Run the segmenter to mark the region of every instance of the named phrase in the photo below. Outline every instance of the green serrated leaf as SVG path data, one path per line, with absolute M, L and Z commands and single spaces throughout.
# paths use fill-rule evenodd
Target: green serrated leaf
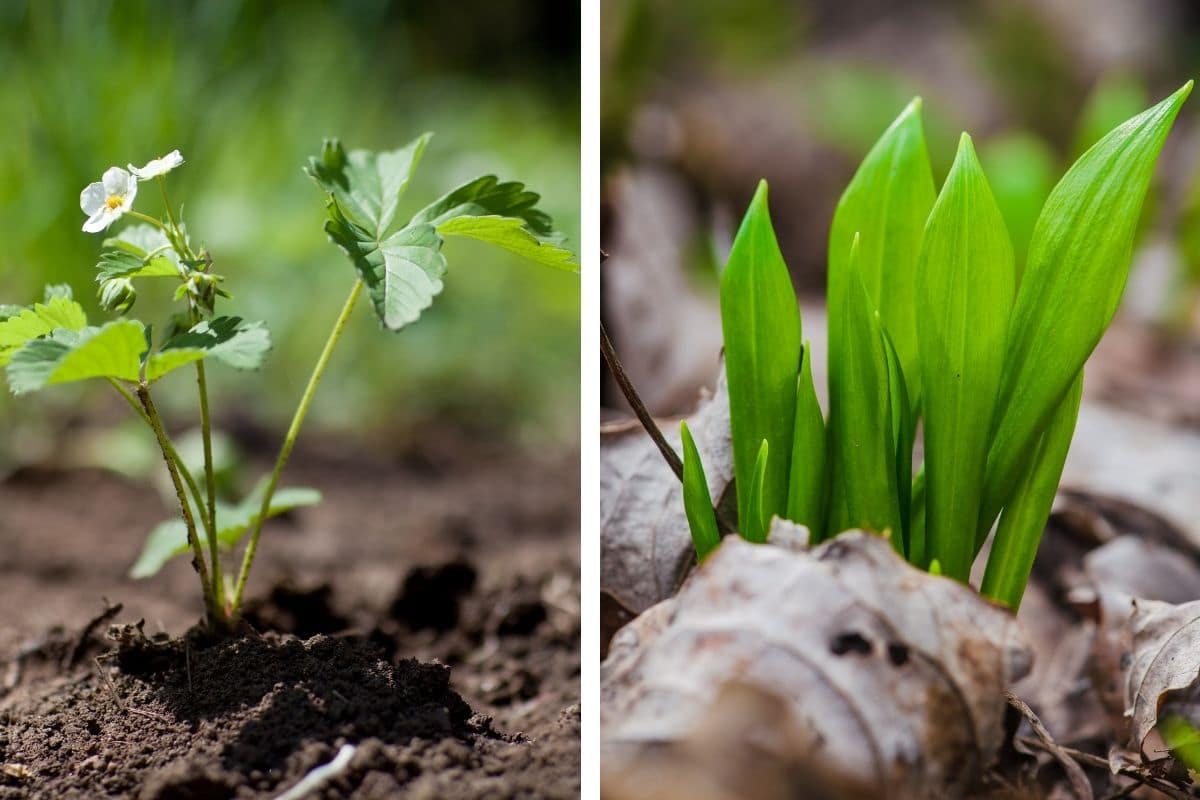
M 702 462 L 693 438 L 685 422 L 681 422 L 681 436 L 683 448 L 683 495 L 685 511 L 698 561 L 702 563 L 707 556 L 720 544 L 720 535 L 715 512 Z
M 52 385 L 79 381 L 95 377 L 108 377 L 128 381 L 138 381 L 142 355 L 146 349 L 145 331 L 141 323 L 130 320 L 120 320 L 100 326 L 74 331 L 60 328 L 48 337 L 30 341 L 14 353 L 7 367 L 8 381 L 14 394 L 20 395 Z
M 43 302 L 48 304 L 53 300 L 58 299 L 71 300 L 73 297 L 73 291 L 69 284 L 49 284 L 44 287 L 44 293 Z
M 789 473 L 789 486 L 786 518 L 807 527 L 815 543 L 822 535 L 825 527 L 826 461 L 826 434 L 824 418 L 817 398 L 812 373 L 812 353 L 810 344 L 805 342 L 797 383 L 791 459 Z
M 377 241 L 381 240 L 393 222 L 399 201 L 406 189 L 432 135 L 426 132 L 400 149 L 381 152 L 358 150 L 347 152 L 338 140 L 327 140 L 319 157 L 310 158 L 307 171 L 333 199 L 343 215 Z
M 976 542 L 979 547 L 997 515 L 1028 468 L 1028 457 L 1114 315 L 1128 275 L 1133 239 L 1157 158 L 1179 110 L 1192 88 L 1191 81 L 1165 100 L 1112 131 L 1086 152 L 1068 171 L 1046 201 L 1030 242 L 1029 256 L 1013 309 L 981 515 Z
M 96 281 L 102 283 L 111 279 L 124 278 L 155 277 L 180 277 L 179 269 L 175 261 L 163 255 L 154 256 L 147 261 L 144 256 L 120 248 L 111 248 L 103 251 L 96 266 L 98 271 Z
M 936 194 L 921 118 L 920 98 L 913 100 L 872 147 L 839 200 L 831 227 L 828 256 L 829 362 L 832 381 L 844 363 L 839 350 L 846 338 L 840 329 L 851 322 L 843 303 L 851 288 L 850 249 L 855 234 L 861 234 L 859 261 L 857 269 L 873 308 L 877 308 L 900 356 L 905 376 L 909 376 L 913 407 L 919 407 L 921 391 L 917 361 L 916 322 L 914 303 L 916 261 L 925 224 Z M 838 413 L 836 406 L 831 408 L 831 418 Z
M 1016 491 L 1001 515 L 981 586 L 982 594 L 1017 610 L 1030 575 L 1043 532 L 1049 517 L 1077 422 L 1082 394 L 1083 376 L 1079 373 L 1040 439 L 1027 470 L 1020 480 Z
M 837 350 L 842 358 L 840 369 L 830 371 L 830 394 L 831 414 L 829 419 L 832 498 L 844 498 L 843 519 L 831 509 L 829 535 L 854 527 L 882 532 L 889 529 L 898 538 L 902 532 L 897 484 L 896 453 L 891 410 L 887 356 L 879 317 L 856 270 L 859 237 L 855 237 L 848 266 L 847 295 L 839 305 L 846 317 L 840 327 L 843 340 Z
M 772 460 L 762 488 L 763 511 L 769 516 L 784 516 L 787 510 L 789 465 L 792 447 L 797 374 L 801 359 L 801 324 L 796 296 L 771 224 L 767 198 L 767 183 L 760 183 L 739 229 L 720 281 L 720 305 L 729 393 L 736 485 L 749 487 L 762 441 L 772 442 L 776 456 Z M 751 513 L 752 496 L 738 492 L 738 519 L 744 536 L 758 535 L 760 515 Z
M 494 245 L 548 267 L 578 273 L 579 267 L 572 252 L 554 241 L 541 239 L 533 233 L 524 220 L 518 218 L 488 215 L 484 216 L 462 216 L 449 219 L 439 224 L 435 230 L 443 236 L 457 236 L 475 239 Z
M 917 274 L 917 328 L 924 401 L 924 443 L 926 482 L 926 543 L 929 556 L 937 558 L 948 576 L 966 581 L 975 553 L 975 534 L 992 424 L 1003 366 L 1005 342 L 1014 292 L 1014 257 L 1005 224 L 969 137 L 964 133 L 953 165 L 926 226 Z
M 7 364 L 14 353 L 30 341 L 48 335 L 58 329 L 73 331 L 82 330 L 87 324 L 86 316 L 81 305 L 66 296 L 52 296 L 44 303 L 38 303 L 28 308 L 15 308 L 15 313 L 0 322 L 0 366 Z
M 172 558 L 191 553 L 183 520 L 175 518 L 163 522 L 154 528 L 147 538 L 142 551 L 129 573 L 130 577 L 137 579 L 154 576 Z M 261 484 L 240 503 L 233 505 L 217 502 L 218 543 L 225 549 L 233 548 L 257 518 L 266 484 Z M 268 518 L 280 515 L 296 508 L 315 505 L 321 501 L 321 493 L 314 489 L 295 487 L 278 490 L 273 497 L 268 513 Z
M 246 322 L 238 317 L 218 317 L 211 320 L 202 321 L 187 331 L 177 334 L 168 340 L 158 352 L 151 355 L 147 363 L 146 376 L 149 381 L 154 381 L 178 367 L 210 357 L 237 369 L 258 369 L 271 346 L 269 333 L 264 322 Z

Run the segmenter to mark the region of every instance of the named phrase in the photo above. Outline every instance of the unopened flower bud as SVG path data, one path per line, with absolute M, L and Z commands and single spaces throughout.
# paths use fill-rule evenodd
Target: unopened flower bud
M 122 315 L 129 311 L 135 303 L 137 294 L 132 281 L 128 278 L 115 278 L 104 281 L 101 285 L 99 292 L 99 299 L 101 306 L 105 309 Z

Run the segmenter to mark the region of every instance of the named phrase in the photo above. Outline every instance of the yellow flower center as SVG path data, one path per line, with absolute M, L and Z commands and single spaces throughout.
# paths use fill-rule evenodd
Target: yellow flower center
M 123 197 L 113 194 L 106 197 L 105 204 L 109 209 L 114 210 L 118 209 L 123 204 Z

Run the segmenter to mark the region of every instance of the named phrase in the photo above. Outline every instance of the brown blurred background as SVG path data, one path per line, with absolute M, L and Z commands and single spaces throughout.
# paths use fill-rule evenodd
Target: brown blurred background
M 714 379 L 720 342 L 715 280 L 738 222 L 759 178 L 770 181 L 772 217 L 804 306 L 806 336 L 819 337 L 828 227 L 840 192 L 873 142 L 913 96 L 920 94 L 936 180 L 943 180 L 960 130 L 972 132 L 1019 254 L 1023 253 L 1043 199 L 1072 160 L 1110 129 L 1200 72 L 1200 3 L 1184 0 L 979 0 L 744 0 L 605 0 L 602 13 L 602 244 L 610 255 L 602 274 L 603 316 L 629 372 L 655 414 L 688 411 L 699 387 Z M 1146 209 L 1123 311 L 1089 368 L 1089 392 L 1173 422 L 1200 423 L 1196 303 L 1200 276 L 1200 132 L 1189 105 L 1168 141 Z M 608 418 L 622 402 L 606 374 L 602 399 Z

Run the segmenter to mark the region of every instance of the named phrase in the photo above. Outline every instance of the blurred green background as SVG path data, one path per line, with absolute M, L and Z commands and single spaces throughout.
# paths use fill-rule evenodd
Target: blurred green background
M 353 279 L 351 263 L 324 238 L 322 196 L 300 168 L 326 136 L 339 136 L 348 146 L 381 149 L 399 146 L 427 129 L 437 132 L 401 209 L 414 210 L 461 182 L 487 172 L 528 183 L 576 250 L 579 242 L 579 10 L 568 3 L 482 0 L 445 4 L 352 0 L 333 2 L 7 0 L 0 4 L 0 104 L 0 301 L 25 303 L 39 297 L 44 283 L 68 282 L 96 316 L 94 269 L 101 238 L 80 232 L 79 191 L 111 165 L 140 164 L 178 147 L 188 162 L 168 178 L 174 204 L 182 203 L 190 232 L 210 250 L 234 297 L 224 310 L 269 323 L 275 345 L 262 374 L 210 369 L 222 418 L 282 430 Z M 433 419 L 483 435 L 553 445 L 577 443 L 579 278 L 538 267 L 485 246 L 451 242 L 445 292 L 419 322 L 398 334 L 384 333 L 363 302 L 320 390 L 309 425 L 351 434 L 382 447 L 417 435 Z M 121 418 L 107 387 L 60 387 L 31 401 L 0 400 L 0 464 L 29 460 L 74 416 L 105 413 Z M 184 376 L 163 381 L 160 404 L 182 421 L 194 418 L 194 384 Z M 170 298 L 143 292 L 133 313 L 148 322 L 162 322 Z M 156 192 L 145 191 L 135 207 L 156 215 L 162 213 Z

